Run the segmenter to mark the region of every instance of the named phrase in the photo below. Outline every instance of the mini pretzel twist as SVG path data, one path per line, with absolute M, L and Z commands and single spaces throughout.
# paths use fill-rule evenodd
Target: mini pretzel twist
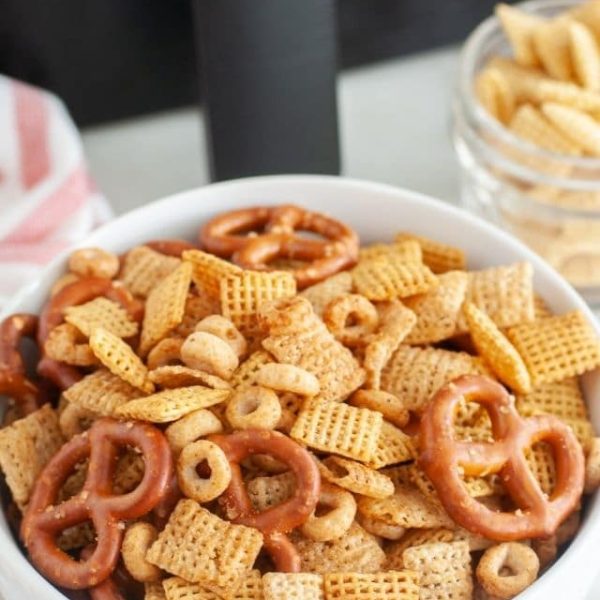
M 230 462 L 231 472 L 231 483 L 220 499 L 228 518 L 234 522 L 259 529 L 264 534 L 264 546 L 273 559 L 277 570 L 284 572 L 300 572 L 300 558 L 294 546 L 285 534 L 304 523 L 313 512 L 318 502 L 320 491 L 320 475 L 315 462 L 307 451 L 291 439 L 278 432 L 254 429 L 224 435 L 214 435 L 207 438 L 221 447 Z M 295 476 L 296 482 L 294 493 L 290 499 L 259 513 L 254 510 L 242 477 L 240 462 L 252 454 L 267 454 L 287 464 Z
M 216 255 L 227 258 L 244 268 L 255 270 L 269 270 L 269 265 L 276 257 L 304 261 L 309 264 L 292 270 L 299 288 L 307 287 L 355 264 L 358 257 L 358 237 L 352 229 L 335 219 L 291 205 L 273 207 L 254 207 L 228 212 L 214 218 L 203 226 L 199 235 L 202 246 Z M 316 239 L 297 235 L 298 230 L 315 233 L 326 239 Z
M 420 429 L 421 453 L 418 462 L 436 488 L 441 501 L 451 518 L 471 532 L 499 541 L 512 541 L 551 535 L 576 507 L 582 494 L 584 481 L 584 454 L 572 430 L 557 417 L 546 415 L 522 418 L 515 409 L 514 400 L 500 384 L 481 376 L 462 376 L 445 386 L 433 397 L 422 418 Z M 454 416 L 458 404 L 463 397 L 481 404 L 491 419 L 494 442 L 462 442 L 454 439 Z M 518 509 L 513 512 L 495 512 L 471 497 L 460 474 L 478 476 L 498 473 L 505 487 Z M 553 447 L 556 466 L 556 486 L 549 498 L 543 493 L 525 458 L 524 451 L 541 440 Z
M 42 471 L 37 481 L 21 526 L 21 536 L 33 563 L 50 581 L 69 589 L 82 589 L 96 586 L 111 575 L 119 557 L 123 532 L 120 522 L 141 517 L 151 511 L 165 495 L 171 481 L 173 469 L 171 450 L 165 437 L 157 428 L 142 422 L 119 422 L 109 418 L 96 420 L 89 431 L 73 438 L 58 451 Z M 126 494 L 116 495 L 112 493 L 114 472 L 119 449 L 127 446 L 136 448 L 141 452 L 145 465 L 143 479 L 135 489 Z M 66 528 L 89 520 L 93 522 L 97 535 L 97 546 L 86 560 L 76 561 L 56 546 L 56 535 Z M 88 457 L 89 461 L 87 476 L 81 492 L 61 504 L 56 504 L 62 484 L 77 465 Z
M 184 251 L 196 249 L 195 245 L 185 240 L 179 239 L 160 239 L 158 240 L 152 240 L 144 243 L 144 245 L 159 253 L 167 256 L 171 256 L 179 258 Z
M 42 390 L 26 376 L 26 369 L 19 347 L 23 337 L 35 338 L 38 325 L 38 319 L 35 315 L 27 314 L 14 314 L 3 320 L 0 324 L 0 395 L 5 395 L 11 398 L 16 402 L 20 415 L 24 416 L 33 412 L 43 403 L 45 396 Z
M 143 306 L 121 285 L 106 278 L 86 277 L 64 287 L 48 301 L 40 316 L 37 337 L 38 344 L 43 354 L 37 368 L 38 374 L 50 380 L 61 390 L 66 389 L 82 378 L 82 373 L 75 367 L 53 359 L 44 354 L 43 350 L 51 330 L 62 323 L 64 319 L 63 312 L 68 307 L 82 304 L 101 296 L 105 297 L 122 305 L 133 319 L 140 322 L 143 314 Z

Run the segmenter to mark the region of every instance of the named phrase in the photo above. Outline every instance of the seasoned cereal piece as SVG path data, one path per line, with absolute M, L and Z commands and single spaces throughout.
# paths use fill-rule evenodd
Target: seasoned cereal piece
M 381 414 L 372 410 L 353 407 L 346 404 L 320 401 L 309 401 L 301 411 L 290 433 L 290 437 L 312 448 L 337 454 L 358 460 L 365 461 L 371 460 L 374 456 L 383 421 Z
M 90 366 L 97 365 L 99 361 L 88 344 L 85 338 L 77 328 L 69 323 L 62 323 L 51 330 L 44 344 L 44 351 L 49 358 L 72 365 L 81 366 Z
M 241 268 L 212 254 L 198 250 L 188 250 L 183 252 L 182 258 L 193 266 L 192 278 L 201 293 L 205 293 L 217 300 L 220 296 L 220 281 L 231 275 L 238 275 L 242 273 Z
M 416 323 L 404 341 L 408 344 L 430 344 L 445 340 L 453 336 L 456 330 L 458 318 L 465 296 L 468 283 L 468 276 L 466 272 L 458 271 L 449 271 L 438 276 L 439 286 L 433 290 L 425 294 L 405 299 L 406 306 L 414 312 L 417 318 Z
M 72 252 L 68 261 L 68 265 L 70 272 L 80 277 L 95 277 L 112 279 L 117 275 L 119 268 L 119 260 L 118 256 L 101 248 L 93 247 L 87 247 L 78 249 Z
M 580 375 L 600 365 L 600 340 L 584 315 L 579 311 L 573 311 L 563 315 L 543 318 L 530 323 L 524 323 L 508 329 L 507 336 L 522 357 L 530 373 L 533 385 L 537 387 L 544 384 L 559 381 L 569 377 Z
M 166 600 L 223 600 L 224 597 L 220 591 L 211 586 L 202 585 L 201 583 L 191 583 L 179 577 L 171 577 L 166 579 L 161 583 L 164 591 Z
M 417 240 L 412 238 L 396 239 L 396 241 L 390 244 L 380 243 L 371 244 L 360 248 L 359 255 L 359 261 L 365 261 L 380 257 L 385 257 L 395 261 L 406 263 L 420 263 L 424 262 L 421 246 Z
M 376 449 L 370 460 L 367 461 L 369 466 L 376 469 L 414 459 L 416 456 L 416 450 L 414 440 L 402 431 L 386 421 L 383 421 L 377 442 Z
M 181 264 L 181 260 L 175 257 L 167 256 L 157 252 L 146 246 L 139 246 L 132 249 L 126 254 L 123 267 L 120 278 L 128 289 L 135 295 L 146 298 L 150 293 L 162 280 L 176 269 Z
M 435 274 L 439 274 L 457 270 L 461 271 L 466 268 L 466 258 L 463 251 L 459 248 L 445 244 L 429 238 L 405 232 L 401 232 L 395 236 L 396 242 L 405 243 L 409 241 L 413 241 L 418 243 L 421 249 L 423 263 L 429 267 Z
M 541 18 L 514 7 L 501 3 L 496 6 L 495 12 L 510 43 L 516 60 L 519 64 L 528 67 L 535 67 L 539 65 L 539 60 L 533 44 L 533 33 L 538 26 L 543 22 Z
M 404 427 L 408 422 L 410 416 L 408 410 L 401 400 L 396 396 L 392 394 L 378 390 L 357 390 L 352 396 L 349 401 L 350 404 L 358 407 L 367 408 L 380 412 L 386 420 L 399 427 Z
M 530 470 L 539 484 L 542 491 L 550 497 L 554 489 L 556 481 L 556 468 L 552 448 L 541 441 L 525 451 L 525 456 Z
M 227 600 L 263 600 L 263 585 L 261 571 L 254 569 L 245 575 L 234 591 L 230 591 Z
M 145 356 L 157 343 L 163 339 L 178 325 L 182 322 L 184 314 L 186 302 L 191 281 L 192 267 L 190 263 L 184 262 L 158 284 L 150 293 L 147 300 L 142 328 L 139 352 L 141 356 Z
M 153 392 L 154 386 L 148 378 L 148 371 L 146 367 L 132 349 L 123 340 L 106 330 L 98 327 L 92 334 L 89 341 L 91 349 L 99 360 L 110 372 L 119 377 L 132 386 L 148 393 Z
M 385 550 L 387 559 L 386 564 L 386 568 L 390 570 L 398 570 L 404 568 L 403 555 L 404 551 L 409 548 L 426 544 L 443 542 L 448 543 L 456 540 L 456 533 L 453 529 L 442 527 L 427 529 L 409 529 L 400 540 L 393 542 L 387 546 Z
M 326 279 L 319 283 L 304 289 L 299 295 L 309 300 L 316 315 L 322 316 L 324 309 L 331 301 L 344 294 L 352 292 L 352 276 L 350 272 L 344 271 Z
M 80 305 L 67 307 L 64 312 L 66 322 L 76 327 L 84 335 L 89 337 L 96 328 L 101 327 L 122 338 L 127 338 L 135 335 L 138 331 L 138 323 L 132 320 L 126 310 L 119 304 L 103 297 L 98 297 L 91 301 Z
M 232 387 L 229 382 L 215 375 L 196 369 L 181 365 L 166 365 L 156 368 L 149 372 L 149 378 L 155 385 L 169 389 L 202 385 L 215 389 L 230 390 Z
M 598 50 L 598 46 L 593 33 L 587 26 L 581 23 L 571 21 L 568 25 L 569 34 L 574 73 L 582 86 L 586 89 L 597 92 L 600 91 L 600 54 Z
M 245 387 L 249 387 L 258 383 L 257 378 L 262 366 L 266 364 L 275 363 L 275 359 L 270 354 L 264 350 L 258 350 L 253 353 L 243 362 L 239 366 L 234 373 L 229 383 L 236 389 Z
M 72 404 L 87 410 L 99 416 L 113 416 L 116 408 L 128 401 L 140 397 L 140 391 L 118 376 L 103 368 L 96 371 L 86 376 L 63 392 L 63 397 Z
M 391 570 L 386 572 L 365 574 L 352 572 L 340 573 L 325 573 L 324 578 L 324 587 L 327 600 L 343 599 L 350 600 L 419 600 L 419 580 L 417 572 L 405 570 Z
M 541 385 L 533 389 L 530 393 L 516 396 L 516 406 L 520 414 L 524 416 L 530 416 L 538 414 L 552 414 L 562 419 L 583 420 L 588 420 L 587 409 L 580 387 L 578 377 L 571 377 L 564 380 Z
M 324 600 L 323 587 L 323 578 L 320 574 L 314 573 L 283 573 L 271 572 L 263 575 L 262 581 L 263 585 L 263 594 L 265 600 Z
M 505 125 L 509 123 L 515 111 L 516 102 L 514 93 L 505 75 L 498 69 L 491 67 L 485 67 L 477 76 L 475 80 L 475 93 L 479 101 L 489 114 Z
M 16 421 L 0 430 L 0 466 L 6 478 L 6 482 L 11 491 L 13 499 L 19 508 L 24 511 L 38 476 L 46 464 L 63 444 L 63 438 L 59 426 L 57 412 L 47 404 L 24 418 Z
M 246 486 L 252 505 L 258 512 L 262 512 L 273 506 L 280 504 L 288 500 L 293 494 L 296 488 L 296 482 L 295 477 L 292 472 L 288 471 L 276 475 L 268 476 L 262 476 L 251 479 Z
M 189 293 L 185 303 L 184 314 L 181 322 L 173 331 L 173 335 L 184 338 L 193 333 L 197 324 L 205 318 L 214 315 L 220 315 L 220 303 L 218 299 L 213 297 L 206 293 Z
M 222 390 L 212 389 L 201 386 L 192 386 L 187 388 L 167 389 L 149 396 L 135 399 L 127 402 L 118 407 L 114 412 L 117 417 L 128 419 L 136 419 L 159 423 L 172 422 L 194 411 L 212 406 L 226 400 L 230 393 L 228 390 Z
M 586 153 L 592 156 L 600 156 L 600 126 L 596 120 L 585 112 L 574 108 L 557 103 L 549 102 L 545 102 L 541 108 L 543 113 L 549 121 L 567 137 L 575 143 L 580 143 Z
M 225 588 L 233 587 L 250 571 L 263 542 L 262 534 L 256 529 L 226 522 L 202 507 L 192 500 L 185 499 L 179 501 L 163 530 L 146 555 L 147 560 L 165 570 L 190 582 Z
M 154 582 L 150 583 L 144 583 L 144 600 L 168 600 L 162 582 Z
M 319 462 L 318 466 L 322 479 L 328 481 L 357 494 L 374 498 L 386 498 L 394 493 L 394 484 L 388 476 L 376 470 L 354 461 L 332 455 Z
M 404 551 L 403 560 L 405 568 L 415 571 L 420 575 L 420 600 L 471 600 L 473 588 L 471 564 L 471 558 L 468 544 L 463 541 L 446 543 L 442 542 L 411 547 Z
M 370 573 L 380 571 L 385 561 L 385 554 L 379 545 L 375 537 L 368 533 L 355 522 L 342 537 L 328 542 L 318 542 L 310 540 L 299 534 L 293 534 L 292 538 L 301 559 L 301 571 L 318 573 L 341 572 L 349 572 Z

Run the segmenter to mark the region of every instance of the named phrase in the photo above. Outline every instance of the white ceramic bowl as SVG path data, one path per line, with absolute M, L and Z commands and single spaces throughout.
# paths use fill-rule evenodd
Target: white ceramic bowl
M 325 176 L 278 176 L 238 180 L 209 186 L 163 199 L 118 218 L 90 235 L 81 245 L 97 245 L 119 252 L 153 238 L 183 237 L 194 240 L 199 225 L 217 213 L 242 206 L 262 204 L 297 203 L 310 209 L 329 213 L 351 225 L 359 232 L 362 241 L 390 240 L 397 231 L 406 230 L 432 237 L 463 248 L 467 252 L 470 268 L 480 268 L 526 259 L 535 266 L 535 288 L 556 312 L 581 309 L 598 330 L 598 326 L 586 305 L 571 287 L 550 267 L 518 241 L 491 225 L 457 209 L 419 194 L 379 184 Z M 597 495 L 588 503 L 582 528 L 568 550 L 546 574 L 520 596 L 520 600 L 559 598 L 583 600 L 597 572 L 597 544 L 600 539 L 600 504 Z M 17 547 L 7 527 L 4 516 L 0 516 L 0 591 L 6 600 L 33 598 L 37 600 L 64 600 L 64 596 L 44 580 L 30 565 Z M 18 311 L 39 311 L 53 282 L 65 269 L 66 258 L 64 254 L 47 267 L 40 278 L 21 293 L 4 309 L 6 314 Z M 584 389 L 594 424 L 600 431 L 600 371 L 586 375 Z

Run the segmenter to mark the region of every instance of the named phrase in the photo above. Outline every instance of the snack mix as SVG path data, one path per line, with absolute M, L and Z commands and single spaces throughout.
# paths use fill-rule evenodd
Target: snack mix
M 600 213 L 600 169 L 596 161 L 600 158 L 600 0 L 590 0 L 550 17 L 504 4 L 497 5 L 496 12 L 511 53 L 488 56 L 474 83 L 475 94 L 485 110 L 524 144 L 516 145 L 499 136 L 490 142 L 499 156 L 527 172 L 521 180 L 500 167 L 494 167 L 494 171 L 518 199 L 512 204 L 508 198 L 498 213 L 505 225 L 543 257 L 574 285 L 584 290 L 600 286 L 600 231 L 598 217 Z
M 600 366 L 600 340 L 580 312 L 555 315 L 534 292 L 532 267 L 525 262 L 468 272 L 462 250 L 402 231 L 393 242 L 360 246 L 355 231 L 335 219 L 294 206 L 248 208 L 220 215 L 201 227 L 198 245 L 178 240 L 151 241 L 119 257 L 101 249 L 77 250 L 39 316 L 15 313 L 0 324 L 0 393 L 8 398 L 0 432 L 0 467 L 4 475 L 4 513 L 32 565 L 69 598 L 100 600 L 335 600 L 487 600 L 514 598 L 548 568 L 578 532 L 584 493 L 592 493 L 600 483 L 600 445 L 588 417 L 578 377 Z M 38 345 L 37 365 L 29 365 L 21 354 L 24 337 Z

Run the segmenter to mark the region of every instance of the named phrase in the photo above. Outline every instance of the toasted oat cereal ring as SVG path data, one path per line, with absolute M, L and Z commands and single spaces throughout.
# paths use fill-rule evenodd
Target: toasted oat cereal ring
M 149 353 L 147 357 L 146 363 L 149 370 L 153 370 L 165 366 L 180 364 L 181 362 L 181 347 L 183 343 L 183 340 L 179 338 L 166 338 L 158 342 Z
M 152 524 L 144 522 L 137 522 L 128 526 L 125 532 L 122 544 L 121 551 L 122 558 L 126 568 L 129 573 L 136 581 L 145 582 L 154 582 L 159 580 L 161 576 L 161 570 L 156 566 L 146 560 L 145 556 L 147 551 L 158 536 L 158 530 Z
M 274 429 L 280 420 L 282 412 L 281 405 L 277 396 L 272 390 L 259 386 L 252 386 L 235 391 L 228 402 L 225 415 L 231 426 L 236 429 Z
M 98 364 L 99 362 L 85 338 L 77 328 L 69 323 L 62 323 L 50 331 L 43 348 L 46 356 L 55 361 L 77 366 L 93 366 Z
M 186 415 L 173 423 L 166 428 L 165 434 L 174 454 L 178 454 L 187 445 L 209 434 L 219 433 L 223 431 L 223 426 L 220 420 L 211 412 L 205 409 L 201 409 Z
M 330 302 L 325 308 L 323 315 L 323 320 L 336 339 L 348 346 L 360 346 L 367 344 L 367 337 L 376 330 L 379 319 L 377 309 L 367 298 L 358 294 L 343 294 Z
M 349 492 L 329 483 L 322 482 L 317 507 L 322 506 L 332 509 L 318 517 L 314 512 L 301 527 L 302 534 L 315 541 L 329 541 L 341 537 L 350 527 L 353 523 L 357 508 L 356 502 L 353 495 Z
M 386 523 L 386 522 L 370 518 L 359 514 L 358 519 L 359 524 L 368 532 L 382 538 L 395 541 L 403 537 L 406 532 L 405 528 L 401 526 Z
M 18 412 L 22 417 L 35 411 L 43 403 L 45 395 L 37 385 L 27 378 L 25 365 L 19 349 L 24 337 L 35 338 L 39 319 L 35 315 L 25 314 L 14 314 L 3 320 L 0 324 L 0 395 L 5 395 L 13 399 L 18 404 Z
M 218 376 L 226 380 L 230 379 L 239 364 L 239 358 L 228 343 L 220 338 L 210 333 L 202 332 L 195 332 L 188 336 L 181 346 L 181 359 L 188 366 L 194 369 L 207 372 Z
M 584 489 L 585 493 L 591 493 L 600 486 L 600 438 L 596 437 L 592 441 L 586 458 L 585 477 L 585 485 Z
M 88 429 L 94 419 L 97 415 L 91 411 L 84 408 L 73 403 L 69 402 L 59 415 L 59 423 L 60 429 L 66 440 L 70 439 L 74 436 L 79 434 Z
M 391 393 L 378 390 L 357 390 L 352 396 L 349 403 L 357 407 L 368 408 L 380 412 L 384 418 L 398 427 L 403 427 L 409 422 L 410 414 L 406 406 L 404 406 L 399 398 Z
M 514 597 L 536 580 L 539 569 L 539 560 L 535 552 L 524 544 L 511 542 L 497 545 L 487 549 L 480 560 L 476 570 L 477 579 L 488 594 L 506 600 Z M 508 569 L 511 574 L 507 575 L 502 574 L 502 569 Z
M 318 394 L 320 390 L 320 384 L 316 376 L 304 369 L 291 364 L 269 363 L 261 366 L 256 376 L 256 381 L 258 385 L 277 391 L 295 394 L 302 396 L 314 396 Z
M 244 337 L 233 323 L 228 319 L 220 315 L 210 315 L 199 322 L 194 329 L 195 332 L 204 332 L 212 334 L 226 342 L 230 345 L 232 349 L 238 357 L 242 357 L 247 353 L 248 345 Z
M 161 254 L 162 254 L 179 258 L 184 251 L 197 249 L 195 245 L 187 241 L 179 239 L 162 239 L 158 240 L 152 240 L 145 243 L 144 245 Z
M 43 349 L 49 332 L 64 321 L 63 312 L 65 308 L 85 303 L 99 296 L 103 296 L 120 304 L 125 308 L 133 320 L 139 322 L 143 313 L 143 306 L 121 285 L 106 278 L 86 277 L 66 286 L 52 298 L 44 307 L 40 316 L 37 336 L 38 346 Z M 37 367 L 38 374 L 50 380 L 61 390 L 68 388 L 82 378 L 81 372 L 77 369 L 43 355 Z
M 231 469 L 227 458 L 222 449 L 216 444 L 207 440 L 199 440 L 187 445 L 182 450 L 177 462 L 177 469 L 179 485 L 183 493 L 188 497 L 201 503 L 206 503 L 220 496 L 227 488 L 231 480 Z M 205 461 L 208 465 L 211 475 L 207 478 L 201 478 L 196 469 Z
M 243 268 L 257 270 L 268 270 L 271 262 L 277 258 L 297 259 L 309 263 L 292 270 L 300 289 L 307 287 L 355 264 L 358 256 L 358 237 L 352 229 L 340 222 L 324 215 L 290 205 L 271 207 L 255 207 L 232 211 L 219 215 L 204 225 L 199 234 L 201 244 L 209 251 L 219 256 L 229 258 Z M 315 239 L 298 235 L 299 230 L 315 233 L 325 239 Z
M 69 270 L 74 274 L 80 277 L 95 277 L 109 279 L 113 279 L 117 274 L 119 270 L 120 264 L 118 256 L 101 248 L 93 247 L 77 249 L 71 253 L 68 263 Z

